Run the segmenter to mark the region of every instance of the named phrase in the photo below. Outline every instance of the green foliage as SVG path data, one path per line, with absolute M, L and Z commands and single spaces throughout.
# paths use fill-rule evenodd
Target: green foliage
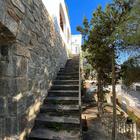
M 84 65 L 83 66 L 83 70 L 85 74 L 84 77 L 86 79 L 88 79 L 90 75 L 91 76 L 93 77 L 94 76 L 95 78 L 96 73 L 93 68 L 91 64 L 88 63 L 90 62 L 86 62 L 88 61 L 84 58 L 86 58 L 90 55 L 87 50 L 86 50 L 82 52 L 82 57 Z
M 112 68 L 111 70 L 112 64 L 112 55 L 114 58 L 114 52 L 116 57 L 116 52 L 115 52 L 119 43 L 114 43 L 115 41 L 119 39 L 120 38 L 117 38 L 118 33 L 116 32 L 119 27 L 125 20 L 127 15 L 132 7 L 132 0 L 114 0 L 112 4 L 107 5 L 105 11 L 104 9 L 103 11 L 101 6 L 98 7 L 95 12 L 93 12 L 90 22 L 89 23 L 86 17 L 85 17 L 83 21 L 83 26 L 78 26 L 77 29 L 83 36 L 84 42 L 82 46 L 83 51 L 89 53 L 85 57 L 92 66 L 96 71 L 97 72 L 98 88 L 101 95 L 103 92 L 103 86 L 109 83 L 110 81 L 111 76 Z M 112 48 L 110 47 L 108 46 L 112 46 Z
M 136 58 L 131 58 L 129 59 L 125 62 L 123 64 L 121 67 L 122 67 L 121 70 L 121 74 L 123 82 L 126 86 L 130 86 L 133 82 L 140 82 L 140 59 Z
M 83 34 L 83 39 L 85 40 L 87 35 L 89 31 L 90 25 L 89 27 L 88 19 L 85 17 L 84 16 L 83 23 L 84 28 L 83 28 L 80 26 L 77 27 L 77 31 L 81 32 L 82 36 Z
M 116 30 L 116 31 L 119 35 L 119 37 L 123 40 L 126 47 L 125 49 L 139 49 L 140 43 L 140 17 L 139 19 L 140 11 L 140 0 L 134 0 L 133 2 L 133 6 L 130 11 L 129 11 L 125 17 L 125 19 Z

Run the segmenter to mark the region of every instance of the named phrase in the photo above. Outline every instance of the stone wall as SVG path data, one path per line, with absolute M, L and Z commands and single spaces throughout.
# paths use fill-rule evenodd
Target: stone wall
M 51 85 L 52 80 L 54 79 L 60 67 L 63 67 L 66 61 L 67 57 L 65 46 L 58 32 L 56 32 L 53 23 L 50 18 L 47 11 L 43 5 L 41 0 L 0 0 L 0 140 L 20 140 L 25 139 L 25 137 L 30 131 L 33 125 L 34 119 L 45 96 L 47 96 L 47 91 Z

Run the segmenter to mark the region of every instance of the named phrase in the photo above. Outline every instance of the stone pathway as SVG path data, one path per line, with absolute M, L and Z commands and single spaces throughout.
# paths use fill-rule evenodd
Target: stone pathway
M 87 109 L 83 112 L 82 117 L 83 120 L 85 117 L 86 116 L 88 128 L 88 131 L 87 132 L 83 132 L 83 140 L 108 140 L 108 139 L 103 130 L 101 123 L 100 118 L 97 117 L 97 113 L 98 113 L 97 107 L 91 107 Z

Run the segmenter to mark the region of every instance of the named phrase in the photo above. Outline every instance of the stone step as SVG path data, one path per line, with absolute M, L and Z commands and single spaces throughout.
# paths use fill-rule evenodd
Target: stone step
M 79 59 L 75 58 L 77 59 L 73 58 L 70 60 L 70 59 L 66 62 L 69 63 L 78 63 L 79 61 Z
M 78 58 L 77 60 L 70 59 L 72 60 L 69 59 L 66 64 L 73 63 L 79 63 L 79 62 Z
M 69 60 L 68 58 L 68 60 L 65 66 L 65 68 L 61 68 L 56 78 L 53 83 L 53 85 L 50 90 L 49 89 L 48 95 L 44 101 L 43 105 L 41 106 L 40 111 L 35 121 L 35 124 L 29 136 L 28 140 L 79 140 L 81 139 L 80 134 L 80 117 L 79 102 L 79 60 L 77 56 Z
M 42 105 L 41 109 L 42 109 L 46 110 L 44 109 L 48 110 L 46 109 L 59 110 L 61 111 L 66 110 L 70 110 L 68 111 L 75 110 L 79 110 L 79 105 Z
M 73 64 L 79 64 L 79 61 L 77 60 L 69 60 L 71 61 L 67 61 L 66 65 Z
M 60 84 L 65 85 L 78 85 L 79 84 L 79 80 L 54 80 L 54 82 L 53 83 L 57 85 L 62 85 Z
M 70 132 L 66 131 L 55 131 L 48 129 L 34 129 L 31 133 L 28 139 L 29 140 L 80 140 L 80 132 L 78 131 L 72 130 L 74 131 L 68 131 Z
M 75 69 L 79 69 L 79 64 L 71 64 L 67 65 L 64 67 L 59 69 L 61 70 L 66 70 L 67 69 L 71 70 Z
M 56 80 L 79 80 L 79 76 L 58 76 L 57 75 Z
M 79 130 L 80 132 L 79 128 L 80 130 L 80 124 L 71 123 L 63 122 L 65 123 L 61 122 L 54 122 L 42 120 L 36 120 L 34 125 L 33 129 L 40 128 L 50 129 L 53 130 L 57 131 L 64 130 L 70 131 L 71 130 Z
M 61 115 L 66 114 L 68 115 L 69 113 L 69 115 L 75 113 L 79 113 L 79 105 L 52 105 L 54 104 L 46 105 L 45 104 L 41 106 L 40 111 L 42 113 L 52 112 L 56 112 L 56 114 L 61 114 L 59 115 L 63 114 Z
M 61 100 L 59 101 L 63 100 L 67 101 L 71 100 L 72 101 L 76 101 L 74 100 L 78 101 L 80 99 L 77 97 L 47 97 L 47 100 L 59 100 L 57 101 Z
M 76 129 L 77 131 L 80 127 L 80 118 L 77 116 L 52 116 L 48 115 L 45 113 L 40 113 L 37 117 L 35 121 L 35 125 L 34 128 L 47 128 L 55 130 L 71 130 Z
M 78 97 L 79 95 L 79 91 L 77 90 L 50 90 L 48 93 L 48 97 L 63 97 L 61 96 L 70 97 Z
M 80 114 L 79 111 L 75 110 L 70 110 L 72 111 L 66 110 L 62 110 L 64 111 L 60 110 L 49 109 L 45 110 L 40 110 L 40 113 L 46 113 L 51 116 L 65 116 L 66 117 L 71 115 L 74 116 L 78 116 L 79 118 Z
M 79 65 L 75 66 L 69 65 L 71 66 L 67 66 L 63 68 L 60 68 L 60 71 L 68 70 L 71 71 L 75 70 L 79 70 Z M 77 72 L 79 71 L 74 71 Z
M 69 67 L 65 67 L 67 68 L 60 68 L 59 72 L 68 73 L 79 73 L 79 67 L 75 68 Z
M 62 116 L 61 117 L 55 116 L 50 116 L 45 113 L 41 113 L 37 116 L 36 121 L 43 121 L 44 123 L 47 122 L 54 122 L 61 123 L 76 124 L 80 124 L 80 121 L 78 117 L 70 116 L 66 117 Z
M 56 75 L 61 76 L 79 76 L 79 73 L 77 72 L 73 72 L 69 73 L 71 72 L 68 73 L 64 72 L 60 72 Z
M 79 70 L 79 64 L 75 63 L 76 64 L 73 63 L 69 64 L 71 63 L 67 64 L 65 68 L 63 69 L 68 69 L 66 68 L 73 69 L 78 68 Z
M 53 85 L 51 88 L 51 90 L 79 90 L 79 85 Z
M 79 63 L 74 63 L 70 62 L 72 63 L 67 63 L 65 66 L 65 68 L 79 68 Z
M 78 102 L 79 98 L 77 97 L 47 97 L 44 101 L 45 104 L 70 104 L 68 105 L 74 104 L 74 105 L 78 104 Z
M 78 70 L 72 69 L 74 70 L 66 69 L 64 70 L 60 70 L 59 73 L 77 73 L 75 72 L 79 73 L 79 68 Z

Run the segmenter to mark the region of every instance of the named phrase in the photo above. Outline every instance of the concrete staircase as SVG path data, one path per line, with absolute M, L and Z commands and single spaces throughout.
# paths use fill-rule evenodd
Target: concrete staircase
M 79 97 L 79 60 L 78 56 L 68 60 L 66 64 L 65 68 L 61 68 L 48 94 L 48 95 L 44 101 L 43 105 L 41 107 L 40 112 L 37 117 L 35 121 L 35 124 L 29 136 L 28 140 L 80 140 L 80 114 L 78 102 L 79 100 L 78 95 Z

